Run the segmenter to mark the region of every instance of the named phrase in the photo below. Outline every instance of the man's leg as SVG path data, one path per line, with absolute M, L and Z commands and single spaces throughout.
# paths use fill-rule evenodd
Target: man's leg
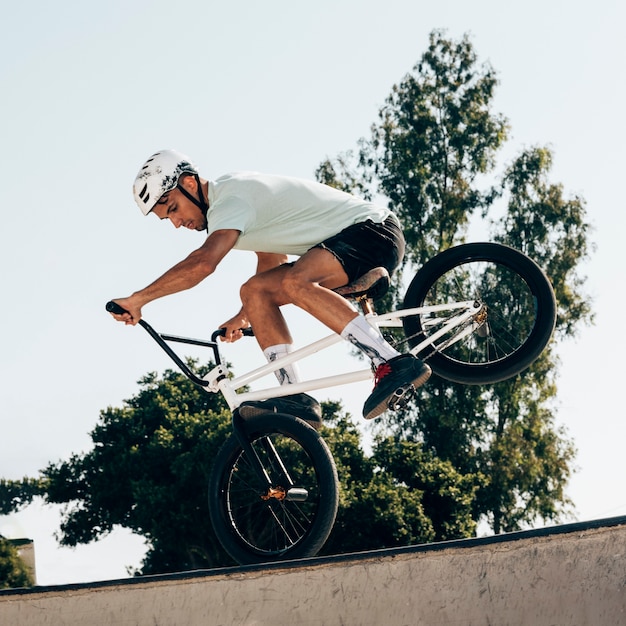
M 242 287 L 241 294 L 244 309 L 262 349 L 281 343 L 291 343 L 291 336 L 279 307 L 290 302 L 306 311 L 332 330 L 351 342 L 371 358 L 375 355 L 376 375 L 376 387 L 364 406 L 364 415 L 368 420 L 385 411 L 391 398 L 400 396 L 411 386 L 420 386 L 430 377 L 430 368 L 412 355 L 401 355 L 387 343 L 379 332 L 363 320 L 349 301 L 331 290 L 347 284 L 348 278 L 339 260 L 330 252 L 322 248 L 313 248 L 292 265 L 284 265 L 254 276 Z
M 320 248 L 314 248 L 301 257 L 294 264 L 282 265 L 252 277 L 241 287 L 241 297 L 244 309 L 262 349 L 274 345 L 292 342 L 292 338 L 280 309 L 283 305 L 291 303 L 306 311 L 339 335 L 349 321 L 357 317 L 358 313 L 346 299 L 330 290 L 348 283 L 348 279 L 341 264 L 332 253 Z
M 241 298 L 246 316 L 255 332 L 255 336 L 266 357 L 270 362 L 289 352 L 293 341 L 280 307 L 292 301 L 284 287 L 290 281 L 285 278 L 293 272 L 294 264 L 279 266 L 253 276 L 241 287 Z M 299 416 L 317 429 L 322 425 L 321 407 L 315 399 L 303 392 L 262 401 L 245 402 L 239 408 L 239 414 L 246 419 L 263 413 L 272 412 L 286 413 Z M 276 374 L 281 385 L 297 381 L 297 363 L 287 366 L 285 373 L 280 369 Z M 348 280 L 345 276 L 338 278 L 339 284 L 345 284 Z M 349 314 L 356 315 L 355 311 L 348 304 Z M 325 288 L 317 287 L 324 292 L 333 294 Z

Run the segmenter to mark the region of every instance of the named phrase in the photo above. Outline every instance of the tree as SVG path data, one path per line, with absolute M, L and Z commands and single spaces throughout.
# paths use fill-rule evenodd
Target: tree
M 28 569 L 20 557 L 16 548 L 6 539 L 0 536 L 0 589 L 23 587 L 29 587 L 33 585 L 33 579 Z
M 47 483 L 47 502 L 67 504 L 61 528 L 60 543 L 72 546 L 98 539 L 119 524 L 146 538 L 149 549 L 141 568 L 143 574 L 211 567 L 230 562 L 214 537 L 208 517 L 206 494 L 210 464 L 229 429 L 230 414 L 221 396 L 205 393 L 178 372 L 167 370 L 161 379 L 154 372 L 140 380 L 140 391 L 121 408 L 110 407 L 101 413 L 99 422 L 91 434 L 93 449 L 82 455 L 73 455 L 69 461 L 49 465 L 43 473 Z M 208 370 L 200 368 L 200 375 Z
M 41 479 L 34 479 L 26 477 L 19 481 L 0 479 L 0 515 L 6 515 L 20 510 L 29 505 L 35 496 L 44 495 L 46 488 L 46 482 Z
M 504 218 L 491 221 L 493 239 L 522 250 L 537 261 L 553 280 L 558 303 L 557 339 L 573 335 L 581 323 L 592 321 L 588 300 L 581 292 L 584 281 L 578 274 L 578 267 L 590 252 L 584 202 L 581 198 L 565 199 L 562 186 L 548 183 L 552 155 L 547 148 L 526 149 L 497 181 L 494 175 L 497 152 L 507 137 L 508 120 L 491 110 L 497 79 L 490 65 L 480 65 L 467 35 L 457 42 L 447 39 L 441 30 L 431 33 L 429 47 L 411 73 L 392 89 L 368 138 L 360 140 L 357 158 L 352 151 L 322 162 L 316 173 L 321 182 L 366 193 L 368 197 L 382 196 L 403 221 L 407 243 L 405 264 L 394 280 L 394 288 L 385 305 L 401 296 L 404 276 L 440 250 L 464 241 L 472 216 L 484 219 L 504 206 Z M 382 420 L 378 431 L 391 434 L 397 441 L 418 441 L 433 456 L 452 465 L 462 476 L 472 476 L 474 520 L 487 519 L 495 532 L 516 529 L 539 518 L 556 521 L 570 504 L 564 493 L 575 451 L 563 430 L 554 429 L 557 362 L 554 341 L 535 364 L 526 372 L 512 380 L 487 387 L 466 387 L 435 378 L 420 390 L 411 409 Z
M 592 321 L 593 317 L 588 297 L 581 292 L 585 279 L 579 275 L 579 265 L 590 256 L 593 247 L 589 240 L 591 227 L 586 221 L 585 201 L 580 197 L 565 198 L 562 185 L 550 183 L 548 178 L 552 165 L 552 153 L 547 147 L 533 147 L 522 152 L 506 170 L 500 186 L 499 195 L 508 197 L 507 211 L 495 225 L 495 239 L 523 251 L 537 261 L 551 279 L 557 297 L 558 309 L 557 331 L 562 338 L 575 335 L 581 323 Z
M 333 426 L 324 428 L 324 436 L 330 447 L 336 462 L 341 486 L 341 500 L 337 518 L 333 531 L 323 550 L 326 554 L 376 549 L 464 537 L 476 531 L 472 513 L 475 476 L 461 474 L 451 464 L 436 457 L 417 442 L 398 441 L 391 437 L 379 437 L 374 440 L 372 456 L 367 457 L 362 449 L 360 432 L 347 415 L 341 414 L 341 406 L 336 403 L 325 403 L 324 422 Z
M 508 123 L 504 117 L 491 113 L 490 106 L 497 82 L 494 70 L 488 65 L 477 67 L 477 56 L 467 35 L 457 43 L 446 39 L 441 31 L 434 31 L 430 37 L 429 48 L 415 68 L 392 91 L 379 113 L 379 123 L 372 125 L 370 140 L 360 140 L 358 163 L 351 167 L 351 151 L 342 155 L 334 162 L 327 160 L 321 164 L 316 173 L 319 180 L 347 190 L 367 191 L 369 198 L 382 193 L 402 220 L 407 241 L 407 258 L 420 265 L 437 252 L 452 245 L 462 237 L 470 216 L 475 210 L 489 205 L 494 195 L 492 189 L 482 193 L 475 185 L 477 178 L 493 169 L 496 151 L 507 137 Z
M 140 381 L 140 391 L 120 408 L 106 408 L 91 434 L 93 449 L 46 468 L 40 481 L 47 502 L 66 505 L 59 535 L 61 544 L 73 546 L 100 538 L 119 525 L 147 538 L 148 552 L 138 573 L 153 574 L 234 564 L 217 542 L 208 518 L 206 490 L 212 460 L 230 431 L 230 415 L 221 396 L 205 393 L 179 373 L 168 370 L 160 377 L 152 372 Z M 465 476 L 415 443 L 398 443 L 390 439 L 376 440 L 372 457 L 367 457 L 362 449 L 360 433 L 337 402 L 324 403 L 324 433 L 338 466 L 341 483 L 341 503 L 337 523 L 325 549 L 326 553 L 381 548 L 422 541 L 456 538 L 473 532 L 472 510 L 473 476 Z M 199 369 L 201 376 L 210 365 Z
M 518 529 L 522 522 L 530 522 L 536 515 L 545 519 L 558 519 L 561 504 L 570 504 L 563 490 L 571 473 L 570 464 L 576 454 L 573 445 L 566 440 L 564 430 L 554 430 L 554 412 L 550 407 L 557 394 L 556 381 L 558 361 L 554 341 L 529 371 L 513 381 L 495 386 L 491 391 L 491 405 L 497 408 L 489 453 L 483 452 L 481 461 L 490 467 L 491 481 L 482 494 L 480 511 L 490 518 L 495 531 Z M 551 277 L 558 304 L 557 335 L 564 338 L 575 334 L 581 322 L 590 321 L 592 317 L 589 301 L 580 291 L 585 280 L 578 275 L 578 264 L 590 254 L 589 227 L 585 220 L 585 203 L 580 197 L 564 199 L 562 186 L 549 183 L 548 178 L 552 163 L 550 149 L 535 147 L 523 151 L 507 169 L 502 179 L 499 195 L 507 197 L 507 209 L 503 217 L 496 222 L 494 239 L 523 251 L 537 261 Z

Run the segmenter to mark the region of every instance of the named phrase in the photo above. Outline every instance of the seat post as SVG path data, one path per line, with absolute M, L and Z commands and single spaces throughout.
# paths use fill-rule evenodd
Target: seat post
M 364 295 L 357 298 L 356 301 L 364 315 L 374 314 L 375 310 L 373 305 L 373 301 L 365 295 Z

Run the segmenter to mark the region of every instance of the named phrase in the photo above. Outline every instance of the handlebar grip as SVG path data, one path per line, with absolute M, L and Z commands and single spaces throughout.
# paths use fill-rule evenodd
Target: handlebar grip
M 118 304 L 112 301 L 108 301 L 105 307 L 108 312 L 120 315 L 125 313 L 129 313 L 125 309 Z
M 220 328 L 213 332 L 212 337 L 212 341 L 215 341 L 217 337 L 224 336 L 225 334 L 225 328 Z M 248 327 L 244 329 L 240 329 L 242 330 L 244 336 L 254 336 L 254 333 L 252 327 Z

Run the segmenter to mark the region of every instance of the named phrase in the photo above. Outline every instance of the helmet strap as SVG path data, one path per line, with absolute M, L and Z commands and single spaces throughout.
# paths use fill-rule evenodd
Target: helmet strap
M 201 183 L 198 174 L 194 174 L 197 184 L 198 190 L 198 194 L 199 198 L 196 198 L 193 196 L 185 189 L 179 184 L 177 184 L 177 188 L 181 193 L 201 210 L 206 217 L 209 207 L 207 202 L 204 196 Z

